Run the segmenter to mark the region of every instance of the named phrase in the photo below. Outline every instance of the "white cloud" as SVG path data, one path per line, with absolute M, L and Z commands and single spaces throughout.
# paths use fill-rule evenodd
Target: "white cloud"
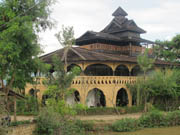
M 46 53 L 53 51 L 61 47 L 60 46 L 54 35 L 56 33 L 60 30 L 62 25 L 69 26 L 73 26 L 75 31 L 75 36 L 76 38 L 80 36 L 88 30 L 99 31 L 103 29 L 110 22 L 112 18 L 111 13 L 119 6 L 121 6 L 128 12 L 129 16 L 128 18 L 132 18 L 137 24 L 139 26 L 146 30 L 147 34 L 143 35 L 143 37 L 152 40 L 160 39 L 163 40 L 168 39 L 178 33 L 180 29 L 180 19 L 179 15 L 180 11 L 180 0 L 154 0 L 148 1 L 140 0 L 136 1 L 128 0 L 74 0 L 59 0 L 59 2 L 53 7 L 54 9 L 52 16 L 58 23 L 56 28 L 40 34 L 41 39 L 41 44 L 46 45 L 45 50 Z

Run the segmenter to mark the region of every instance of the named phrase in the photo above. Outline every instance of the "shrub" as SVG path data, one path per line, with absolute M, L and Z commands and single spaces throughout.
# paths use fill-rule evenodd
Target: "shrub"
M 39 110 L 38 101 L 36 97 L 30 96 L 26 96 L 26 100 L 17 100 L 17 114 L 31 113 L 34 114 L 32 113 L 37 113 Z
M 56 130 L 57 130 L 60 124 L 60 117 L 58 113 L 56 113 L 50 109 L 44 108 L 40 113 L 36 120 L 37 124 L 36 123 L 36 128 L 35 133 L 38 135 L 42 135 L 40 134 L 47 135 L 53 135 L 55 131 Z
M 104 115 L 113 114 L 117 114 L 117 110 L 120 114 L 132 113 L 143 112 L 141 111 L 145 108 L 142 106 L 138 106 L 140 107 L 134 106 L 130 107 L 115 107 L 117 108 L 109 107 L 101 107 L 95 108 L 97 107 L 91 108 L 87 108 L 87 107 L 84 109 L 80 108 L 80 106 L 77 110 L 76 108 L 78 114 L 81 115 Z
M 64 116 L 60 115 L 60 113 L 56 112 L 55 113 L 52 106 L 52 108 L 48 107 L 49 108 L 44 108 L 40 113 L 36 120 L 36 127 L 35 131 L 36 135 L 52 135 L 56 134 L 65 135 L 80 135 L 84 134 L 84 129 L 83 129 L 79 126 L 73 121 L 70 120 Z
M 139 123 L 138 120 L 130 118 L 124 118 L 126 119 L 119 120 L 114 123 L 113 123 L 111 127 L 113 131 L 120 132 L 134 131 L 140 128 L 138 127 Z
M 167 121 L 163 113 L 157 110 L 153 110 L 155 111 L 152 111 L 146 114 L 141 116 L 139 120 L 141 122 L 139 123 L 141 127 L 149 128 L 156 127 L 160 127 L 167 126 Z
M 167 126 L 175 126 L 180 125 L 180 111 L 176 111 L 172 112 L 168 112 L 165 116 L 167 120 Z
M 94 127 L 94 123 L 91 121 L 86 121 L 76 120 L 75 123 L 80 129 L 84 129 L 86 131 L 93 131 L 94 130 L 93 125 Z

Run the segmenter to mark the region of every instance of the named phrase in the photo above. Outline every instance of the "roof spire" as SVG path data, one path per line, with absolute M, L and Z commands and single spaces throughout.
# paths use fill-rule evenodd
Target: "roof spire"
M 115 17 L 118 16 L 127 16 L 128 14 L 120 7 L 111 15 Z

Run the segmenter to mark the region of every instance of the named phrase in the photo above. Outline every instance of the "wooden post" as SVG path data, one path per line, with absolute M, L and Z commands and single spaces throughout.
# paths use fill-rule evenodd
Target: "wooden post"
M 17 108 L 16 101 L 16 96 L 14 96 L 14 122 L 18 121 L 17 120 L 16 113 L 17 109 L 16 106 Z

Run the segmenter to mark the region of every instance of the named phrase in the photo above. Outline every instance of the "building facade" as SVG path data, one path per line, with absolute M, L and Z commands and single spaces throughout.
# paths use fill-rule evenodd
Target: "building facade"
M 69 49 L 67 53 L 67 64 L 68 62 L 67 73 L 74 66 L 79 66 L 82 72 L 81 75 L 76 77 L 73 81 L 71 87 L 77 89 L 72 96 L 67 97 L 67 104 L 73 104 L 79 102 L 88 106 L 89 107 L 105 106 L 109 107 L 120 106 L 132 106 L 133 102 L 131 93 L 126 85 L 129 84 L 136 83 L 137 76 L 142 73 L 137 63 L 137 56 L 145 51 L 146 47 L 155 45 L 152 41 L 141 38 L 141 34 L 147 33 L 144 30 L 137 26 L 137 25 L 133 20 L 129 20 L 126 16 L 128 15 L 120 6 L 113 14 L 113 19 L 101 32 L 88 31 L 76 40 L 76 46 Z M 65 60 L 64 55 L 65 49 L 61 49 L 54 52 L 45 55 L 40 58 L 47 63 L 52 63 L 52 56 L 56 55 L 63 61 Z M 43 99 L 45 95 L 43 94 L 46 88 L 42 83 L 42 79 L 40 79 L 39 83 L 36 87 L 39 91 L 37 94 L 39 99 Z M 155 65 L 152 70 L 148 71 L 149 74 L 154 70 L 167 66 L 169 63 L 160 60 L 156 60 L 154 64 Z M 27 83 L 26 90 L 26 94 L 33 93 L 33 86 Z M 154 57 L 151 50 L 147 53 L 149 53 L 149 57 Z

